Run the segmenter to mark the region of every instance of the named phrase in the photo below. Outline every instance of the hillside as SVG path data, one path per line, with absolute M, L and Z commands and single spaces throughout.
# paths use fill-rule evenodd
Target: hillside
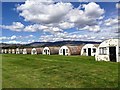
M 1 42 L 0 47 L 5 48 L 15 48 L 20 47 L 18 48 L 29 47 L 39 47 L 52 46 L 57 46 L 70 45 L 75 45 L 88 44 L 99 44 L 102 42 L 98 42 L 86 41 L 59 41 L 55 42 L 35 42 L 27 44 L 10 44 L 2 43 Z

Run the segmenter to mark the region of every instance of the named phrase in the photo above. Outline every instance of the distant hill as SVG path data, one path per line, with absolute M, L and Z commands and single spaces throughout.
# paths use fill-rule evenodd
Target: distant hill
M 59 42 L 54 42 L 46 44 L 46 46 L 57 46 L 70 45 L 75 45 L 88 44 L 100 44 L 102 42 L 95 42 L 83 41 L 57 41 Z
M 19 48 L 23 47 L 23 44 L 12 44 L 0 43 L 0 48 L 14 48 L 21 47 Z
M 2 43 L 1 42 L 0 47 L 5 48 L 15 48 L 20 47 L 18 48 L 32 47 L 39 47 L 52 46 L 57 46 L 70 45 L 77 45 L 90 44 L 100 44 L 101 42 L 85 41 L 58 41 L 56 42 L 35 42 L 27 44 L 10 44 Z

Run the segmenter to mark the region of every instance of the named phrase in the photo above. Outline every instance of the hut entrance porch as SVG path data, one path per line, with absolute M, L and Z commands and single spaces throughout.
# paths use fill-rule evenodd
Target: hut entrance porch
M 109 55 L 110 61 L 115 62 L 116 62 L 116 47 L 109 47 Z

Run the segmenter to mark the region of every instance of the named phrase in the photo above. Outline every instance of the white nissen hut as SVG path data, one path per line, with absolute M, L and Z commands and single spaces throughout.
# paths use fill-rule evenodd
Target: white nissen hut
M 37 52 L 36 48 L 32 48 L 31 53 L 32 54 L 37 54 Z
M 23 54 L 27 54 L 27 51 L 24 47 L 23 52 Z
M 81 50 L 82 46 L 83 45 L 79 46 L 62 46 L 59 50 L 59 55 L 80 55 Z
M 8 49 L 8 50 L 9 55 L 12 51 L 11 49 Z
M 5 49 L 0 49 L 1 50 L 1 54 L 3 54 Z
M 1 49 L 1 54 L 6 54 L 7 53 L 7 49 Z
M 8 53 L 7 49 L 4 49 L 4 53 L 7 54 Z
M 16 54 L 20 54 L 20 49 L 18 48 L 16 48 Z
M 81 51 L 81 55 L 86 56 L 95 56 L 98 45 L 99 44 L 87 44 L 83 46 Z
M 96 61 L 107 61 L 120 62 L 120 39 L 108 39 L 110 40 L 106 40 L 101 43 L 98 48 L 97 51 L 95 58 L 96 58 Z
M 60 47 L 45 47 L 42 52 L 42 54 L 46 55 L 50 55 L 59 54 L 59 51 Z
M 12 54 L 15 54 L 15 49 L 12 49 Z

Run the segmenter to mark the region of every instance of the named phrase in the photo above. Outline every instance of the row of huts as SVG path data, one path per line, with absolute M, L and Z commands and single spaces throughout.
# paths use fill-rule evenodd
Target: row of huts
M 1 53 L 5 53 L 6 55 L 6 53 L 19 54 L 37 54 L 52 55 L 58 54 L 61 55 L 76 55 L 91 56 L 95 56 L 96 60 L 99 61 L 103 60 L 106 61 L 120 62 L 120 46 L 119 42 L 120 40 L 118 39 L 110 39 L 108 40 L 107 40 L 103 42 L 100 44 L 89 44 L 77 46 L 70 46 L 54 47 L 47 47 L 41 48 L 43 47 L 37 48 L 30 48 L 18 49 L 20 48 L 14 49 L 3 49 L 2 48 Z
M 18 48 L 14 49 L 2 49 L 1 53 L 8 54 L 6 53 L 11 54 L 37 54 L 52 55 L 58 54 L 61 55 L 68 55 L 66 56 L 71 55 L 78 55 L 91 56 L 95 56 L 96 52 L 96 51 L 98 44 L 85 44 L 87 45 L 73 46 L 69 46 L 55 47 L 47 47 L 41 48 L 43 47 L 37 48 L 26 48 L 22 49 Z

